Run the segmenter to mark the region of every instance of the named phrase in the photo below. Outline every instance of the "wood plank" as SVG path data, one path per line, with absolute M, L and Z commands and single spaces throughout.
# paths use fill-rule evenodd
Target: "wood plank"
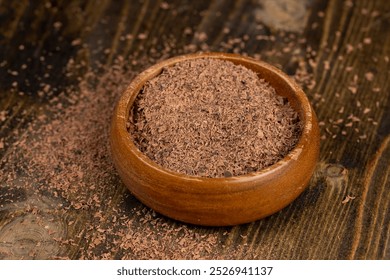
M 55 2 L 0 1 L 0 207 L 0 259 L 151 259 L 390 259 L 389 122 L 390 5 L 387 1 L 321 1 L 260 0 L 252 1 L 101 1 L 98 6 L 89 0 Z M 159 215 L 141 204 L 123 186 L 110 160 L 107 139 L 113 106 L 127 83 L 139 72 L 157 61 L 175 55 L 198 51 L 215 51 L 238 52 L 272 63 L 297 79 L 311 100 L 321 124 L 322 139 L 320 161 L 308 189 L 293 203 L 281 211 L 265 219 L 240 226 L 221 228 L 208 228 L 184 224 Z

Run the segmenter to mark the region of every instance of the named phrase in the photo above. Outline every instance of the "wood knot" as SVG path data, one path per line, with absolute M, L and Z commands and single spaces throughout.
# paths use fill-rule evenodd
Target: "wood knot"
M 64 227 L 59 222 L 52 219 L 43 218 L 38 215 L 32 214 L 27 214 L 13 219 L 0 230 L 0 258 L 7 259 L 52 259 L 59 255 L 59 248 L 57 240 L 63 237 L 64 233 Z
M 332 178 L 344 177 L 345 174 L 346 176 L 347 171 L 342 165 L 336 164 L 330 164 L 326 166 L 325 171 L 325 176 Z
M 60 244 L 58 241 L 67 236 L 67 226 L 63 220 L 52 212 L 51 208 L 52 200 L 48 199 L 42 200 L 35 197 L 30 197 L 30 199 L 20 204 L 15 203 L 15 208 L 9 208 L 9 214 L 4 216 L 0 228 L 0 259 L 52 259 L 57 258 L 60 254 Z

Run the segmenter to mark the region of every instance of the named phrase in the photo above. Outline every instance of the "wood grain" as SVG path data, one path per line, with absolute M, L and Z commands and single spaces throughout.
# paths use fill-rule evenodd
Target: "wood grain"
M 108 1 L 56 1 L 0 1 L 0 259 L 82 259 L 182 258 L 196 259 L 390 259 L 389 167 L 390 163 L 389 134 L 390 130 L 389 109 L 390 5 L 388 1 L 287 0 L 231 1 L 166 1 Z M 122 89 L 134 75 L 157 61 L 179 54 L 196 52 L 201 50 L 235 52 L 261 59 L 276 66 L 297 79 L 313 104 L 321 125 L 321 144 L 320 161 L 308 189 L 293 203 L 281 211 L 265 219 L 240 226 L 207 228 L 183 224 L 156 214 L 136 200 L 125 188 L 114 169 L 107 148 L 96 148 L 107 141 L 110 115 Z M 68 135 L 63 134 L 59 122 L 69 126 Z M 82 175 L 70 178 L 77 168 Z M 64 143 L 72 143 L 83 148 L 72 148 Z

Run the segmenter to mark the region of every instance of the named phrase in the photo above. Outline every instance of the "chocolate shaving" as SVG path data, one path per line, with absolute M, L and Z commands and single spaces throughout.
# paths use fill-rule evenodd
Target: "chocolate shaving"
M 211 177 L 232 177 L 258 171 L 275 163 L 284 157 L 296 144 L 300 136 L 301 126 L 298 113 L 292 109 L 287 99 L 276 94 L 275 89 L 264 80 L 259 78 L 256 73 L 242 66 L 218 59 L 197 59 L 178 63 L 174 66 L 163 69 L 161 74 L 147 82 L 138 96 L 130 113 L 129 130 L 138 148 L 152 160 L 167 169 L 192 176 Z

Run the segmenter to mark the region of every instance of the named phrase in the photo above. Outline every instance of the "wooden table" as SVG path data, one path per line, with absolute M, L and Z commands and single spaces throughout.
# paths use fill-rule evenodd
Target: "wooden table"
M 389 182 L 390 150 L 389 92 L 390 62 L 390 1 L 287 0 L 231 1 L 216 0 L 212 1 L 35 1 L 0 1 L 0 259 L 242 259 L 390 259 L 390 186 Z M 127 191 L 113 168 L 107 143 L 110 119 L 113 107 L 125 85 L 139 72 L 155 62 L 175 55 L 199 51 L 235 52 L 261 59 L 275 65 L 296 79 L 311 100 L 320 121 L 322 135 L 320 161 L 308 188 L 297 200 L 281 211 L 265 219 L 240 226 L 220 228 L 209 228 L 183 224 L 161 216 L 141 204 Z

